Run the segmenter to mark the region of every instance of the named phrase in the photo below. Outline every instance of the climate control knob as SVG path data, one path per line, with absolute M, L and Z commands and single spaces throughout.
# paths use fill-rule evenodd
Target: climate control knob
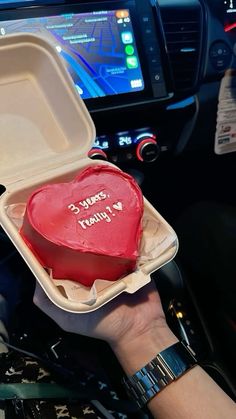
M 138 160 L 144 162 L 154 162 L 159 156 L 160 152 L 160 148 L 155 139 L 151 138 L 146 138 L 139 142 L 137 146 L 136 153 Z
M 108 160 L 107 154 L 101 149 L 97 148 L 93 148 L 89 151 L 88 156 L 89 158 L 99 160 Z

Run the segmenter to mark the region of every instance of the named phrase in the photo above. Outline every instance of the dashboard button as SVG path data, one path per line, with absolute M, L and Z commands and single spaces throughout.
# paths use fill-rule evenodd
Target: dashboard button
M 157 143 L 153 138 L 146 138 L 139 143 L 137 147 L 136 153 L 138 160 L 139 160 L 143 162 L 148 162 L 150 163 L 155 161 L 159 156 L 160 152 L 160 148 Z
M 219 42 L 215 42 L 210 48 L 209 54 L 212 66 L 217 70 L 219 71 L 223 71 L 227 69 L 230 66 L 232 59 L 233 54 L 231 49 L 226 42 L 220 41 Z
M 102 150 L 98 148 L 92 148 L 88 153 L 88 157 L 92 159 L 101 160 L 108 160 L 107 154 Z
M 149 38 L 153 38 L 154 36 L 154 31 L 152 27 L 150 26 L 145 26 L 142 31 L 144 36 L 147 41 L 148 39 Z
M 153 83 L 152 85 L 153 93 L 154 97 L 163 97 L 167 96 L 167 93 L 166 88 L 164 83 Z
M 145 42 L 145 48 L 148 55 L 152 54 L 153 55 L 157 55 L 159 52 L 159 47 L 158 47 L 156 39 L 152 40 Z
M 150 25 L 148 24 L 152 23 L 152 15 L 148 13 L 146 13 L 142 16 L 141 20 L 142 19 L 143 24 Z
M 111 158 L 112 162 L 116 164 L 118 161 L 118 156 L 116 155 L 112 155 Z
M 160 66 L 161 62 L 160 60 L 160 56 L 158 55 L 149 55 L 148 60 L 151 67 L 152 67 L 156 66 L 154 67 Z
M 161 67 L 153 67 L 151 73 L 151 83 L 162 83 L 164 82 L 163 75 Z

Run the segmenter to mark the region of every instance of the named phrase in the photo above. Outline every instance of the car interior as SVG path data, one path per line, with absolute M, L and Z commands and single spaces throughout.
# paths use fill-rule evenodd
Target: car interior
M 227 266 L 220 266 L 222 252 L 227 253 L 227 240 L 223 234 L 235 236 L 236 220 L 233 213 L 236 203 L 234 184 L 236 158 L 234 152 L 225 152 L 225 147 L 233 145 L 236 129 L 236 117 L 232 116 L 234 90 L 230 99 L 231 118 L 225 114 L 223 122 L 219 110 L 219 97 L 223 79 L 236 67 L 236 0 L 24 0 L 0 1 L 0 39 L 7 35 L 22 32 L 31 33 L 45 37 L 52 43 L 63 60 L 79 94 L 88 109 L 96 127 L 96 137 L 88 155 L 91 159 L 111 162 L 135 178 L 144 195 L 175 230 L 179 238 L 179 251 L 173 260 L 151 275 L 160 293 L 168 323 L 179 338 L 188 342 L 203 367 L 231 398 L 236 398 L 235 362 L 236 334 L 236 311 L 234 302 L 230 308 L 223 294 L 230 294 L 230 298 L 235 302 L 236 288 L 228 278 L 234 267 L 233 243 Z M 66 338 L 68 346 L 80 355 L 81 363 L 85 365 L 104 365 L 115 389 L 123 395 L 120 379 L 122 372 L 111 351 L 103 342 L 65 333 L 33 305 L 34 279 L 26 265 L 2 231 L 3 240 L 1 246 L 6 257 L 14 252 L 10 268 L 12 274 L 10 282 L 11 294 L 9 298 L 12 315 L 9 330 L 12 344 L 32 352 L 45 351 L 44 344 L 49 350 Z M 216 223 L 210 228 L 216 209 L 225 223 L 225 228 Z M 60 357 L 68 360 L 68 350 L 58 345 Z M 227 210 L 232 211 L 229 219 Z M 2 183 L 2 193 L 6 189 Z

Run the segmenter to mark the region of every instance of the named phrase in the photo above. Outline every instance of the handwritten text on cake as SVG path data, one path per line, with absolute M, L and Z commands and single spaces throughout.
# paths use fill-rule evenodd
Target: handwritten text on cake
M 82 228 L 86 230 L 87 227 L 90 227 L 105 220 L 108 224 L 112 221 L 111 217 L 115 217 L 113 210 L 118 211 L 123 211 L 123 206 L 121 202 L 114 202 L 110 208 L 110 206 L 106 206 L 104 211 L 98 212 L 94 214 L 90 217 L 77 221 Z M 72 203 L 68 205 L 68 209 L 76 215 L 78 215 L 82 209 L 88 210 L 91 207 L 97 203 L 106 199 L 110 197 L 101 191 L 95 195 L 87 198 L 84 200 L 79 201 L 76 205 Z

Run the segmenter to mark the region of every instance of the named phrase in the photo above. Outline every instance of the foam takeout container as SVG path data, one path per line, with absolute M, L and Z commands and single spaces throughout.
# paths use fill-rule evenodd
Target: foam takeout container
M 112 164 L 107 162 L 90 160 L 87 155 L 95 140 L 95 127 L 84 103 L 79 96 L 65 65 L 54 47 L 41 37 L 28 34 L 18 34 L 4 37 L 0 40 L 0 146 L 1 150 L 0 183 L 5 186 L 6 190 L 0 199 L 0 223 L 30 268 L 39 283 L 53 303 L 66 311 L 81 313 L 89 312 L 97 309 L 123 292 L 133 293 L 151 281 L 150 274 L 171 260 L 176 254 L 178 247 L 178 240 L 174 231 L 148 201 L 144 199 L 146 224 L 144 229 L 149 235 L 149 248 L 144 242 L 142 246 L 144 256 L 140 261 L 135 272 L 115 282 L 97 280 L 97 286 L 90 290 L 72 281 L 57 281 L 51 278 L 49 272 L 43 268 L 26 244 L 19 233 L 26 202 L 32 191 L 44 184 L 71 181 L 79 171 L 94 164 Z

